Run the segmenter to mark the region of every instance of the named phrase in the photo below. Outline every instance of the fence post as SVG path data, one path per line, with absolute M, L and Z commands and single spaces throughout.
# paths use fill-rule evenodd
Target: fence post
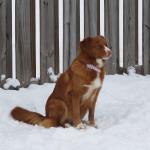
M 84 26 L 85 32 L 84 30 L 85 36 L 86 37 L 91 36 L 95 36 L 99 34 L 99 32 L 100 32 L 98 28 L 100 28 L 99 24 L 100 20 L 99 22 L 100 16 L 99 18 L 100 13 L 101 12 L 97 10 L 99 7 L 99 0 L 84 0 L 84 19 L 85 21 Z
M 31 58 L 32 72 L 32 77 L 36 77 L 36 40 L 35 25 L 36 20 L 35 18 L 36 14 L 35 16 L 35 0 L 30 0 L 30 33 L 31 33 L 30 37 L 32 38 L 30 38 L 31 42 L 30 40 L 31 44 L 30 42 L 31 48 Z
M 148 0 L 143 0 L 143 62 L 144 74 L 150 74 L 150 15 L 149 17 L 150 13 L 150 1 Z
M 0 75 L 5 74 L 6 74 L 6 4 L 4 0 L 1 0 L 0 3 Z
M 58 27 L 58 0 L 41 0 L 40 3 L 40 13 L 41 11 L 40 20 L 40 33 L 41 37 L 40 42 L 41 47 L 40 48 L 40 56 L 41 60 L 40 65 L 40 79 L 41 83 L 48 82 L 49 82 L 49 78 L 47 74 L 47 71 L 49 67 L 52 67 L 55 71 L 55 73 L 58 72 L 59 68 L 59 48 Z
M 124 68 L 127 68 L 129 66 L 133 66 L 137 64 L 138 62 L 138 1 L 136 0 L 124 0 L 123 3 L 124 4 L 123 7 L 124 13 L 123 17 L 124 23 L 124 27 L 123 31 L 124 35 L 123 39 L 124 47 L 123 56 L 124 54 L 123 60 Z
M 0 0 L 0 77 L 3 74 L 5 74 L 7 78 L 12 76 L 12 29 L 11 27 L 12 23 L 11 6 L 11 1 L 9 0 Z M 0 86 L 1 84 L 1 79 L 0 81 Z
M 64 33 L 63 42 L 64 48 L 63 46 L 64 52 L 64 57 L 63 55 L 64 61 L 64 70 L 66 70 L 71 63 L 74 58 L 76 57 L 77 51 L 79 45 L 80 37 L 80 18 L 79 16 L 80 12 L 79 7 L 80 9 L 80 1 L 78 0 L 64 0 L 63 2 L 64 16 L 64 20 L 63 27 Z
M 6 0 L 6 78 L 12 77 L 12 1 L 8 0 Z
M 33 74 L 32 71 L 32 59 L 36 56 L 31 55 L 35 53 L 31 51 L 35 51 L 36 50 L 31 48 L 36 47 L 31 45 L 31 44 L 35 44 L 34 40 L 32 38 L 33 38 L 35 33 L 33 30 L 33 26 L 35 26 L 35 22 L 33 21 L 31 21 L 31 15 L 34 15 L 32 10 L 31 12 L 31 4 L 35 5 L 35 2 L 30 2 L 34 0 L 16 0 L 16 72 L 17 70 L 16 75 L 17 79 L 19 79 L 23 86 L 27 86 L 28 85 Z M 32 43 L 31 40 L 31 38 L 32 39 Z M 32 12 L 32 14 L 30 13 Z
M 108 40 L 109 44 L 109 48 L 110 46 L 112 50 L 112 58 L 108 61 L 107 66 L 107 70 L 108 74 L 113 74 L 118 73 L 119 65 L 119 0 L 105 0 L 105 35 Z

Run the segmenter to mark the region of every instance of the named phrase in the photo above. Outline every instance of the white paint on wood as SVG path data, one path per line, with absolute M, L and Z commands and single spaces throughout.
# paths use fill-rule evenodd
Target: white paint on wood
M 119 58 L 120 62 L 119 60 L 119 66 L 122 67 L 123 67 L 123 0 L 119 0 Z
M 63 71 L 63 0 L 59 0 L 59 63 L 60 73 L 64 72 Z
M 12 78 L 14 78 L 15 80 L 16 76 L 16 60 L 15 45 L 15 0 L 12 0 Z
M 143 17 L 142 10 L 143 5 L 142 7 L 143 4 L 142 1 L 144 0 L 138 0 L 138 64 L 141 65 L 142 65 L 142 34 L 143 36 L 142 31 L 143 33 L 142 28 L 142 20 L 143 18 L 142 15 Z
M 40 78 L 40 1 L 38 0 L 35 1 L 35 7 L 36 5 L 35 10 L 35 12 L 36 16 L 35 14 L 36 20 L 36 34 L 35 32 L 36 36 L 36 78 Z
M 105 32 L 105 23 L 104 25 L 105 19 L 104 14 L 105 16 L 104 11 L 104 0 L 100 0 L 100 34 L 104 36 L 105 35 L 104 30 Z
M 84 38 L 84 0 L 80 0 L 80 40 L 81 42 Z

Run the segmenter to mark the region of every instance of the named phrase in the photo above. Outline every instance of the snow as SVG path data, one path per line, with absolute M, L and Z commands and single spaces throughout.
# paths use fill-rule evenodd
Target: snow
M 132 66 L 131 66 L 127 68 L 127 71 L 128 75 L 132 76 L 136 75 L 136 69 Z
M 8 78 L 6 81 L 6 82 L 3 86 L 4 89 L 8 89 L 12 87 L 15 88 L 19 87 L 20 85 L 20 84 L 19 80 L 11 78 Z
M 57 75 L 54 74 L 54 71 L 52 67 L 49 67 L 47 71 L 49 77 L 51 81 L 55 83 L 57 80 L 59 76 L 59 74 Z
M 47 83 L 42 85 L 31 85 L 27 88 L 22 88 L 18 91 L 4 90 L 0 88 L 0 150 L 149 150 L 150 148 L 150 90 L 150 76 L 144 76 L 138 75 L 134 76 L 130 76 L 126 75 L 110 75 L 106 76 L 102 90 L 99 96 L 96 108 L 96 116 L 95 116 L 98 129 L 88 127 L 82 131 L 72 127 L 68 128 L 51 128 L 47 129 L 37 126 L 33 126 L 22 123 L 14 120 L 10 117 L 10 110 L 16 106 L 21 106 L 30 110 L 36 111 L 40 113 L 44 114 L 44 108 L 47 98 L 52 91 L 55 84 L 51 84 Z
M 32 77 L 30 80 L 30 82 L 37 82 L 41 79 L 40 78 L 36 78 Z
M 2 81 L 6 79 L 6 75 L 4 74 L 3 73 L 0 77 L 1 82 Z

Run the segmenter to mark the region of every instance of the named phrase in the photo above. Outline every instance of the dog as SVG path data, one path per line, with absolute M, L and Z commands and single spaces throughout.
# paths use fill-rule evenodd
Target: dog
M 107 43 L 106 39 L 102 36 L 97 36 L 95 37 L 89 37 L 80 42 L 80 53 L 65 72 L 61 74 L 57 81 L 54 89 L 52 93 L 48 98 L 45 108 L 47 114 L 44 116 L 36 112 L 32 112 L 22 108 L 18 107 L 14 108 L 11 112 L 11 116 L 15 119 L 22 122 L 33 125 L 37 125 L 45 127 L 45 128 L 63 126 L 64 128 L 68 124 L 80 129 L 86 127 L 82 120 L 88 111 L 88 119 L 87 124 L 90 126 L 95 126 L 94 113 L 95 115 L 95 107 L 98 95 L 102 86 L 105 74 L 105 69 L 104 65 L 106 60 L 110 58 L 112 54 L 111 50 L 107 47 Z

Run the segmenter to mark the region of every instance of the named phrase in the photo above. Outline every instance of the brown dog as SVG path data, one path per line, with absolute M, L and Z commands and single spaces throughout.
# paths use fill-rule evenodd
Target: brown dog
M 47 128 L 50 127 L 65 126 L 66 123 L 69 123 L 73 125 L 78 128 L 83 128 L 85 127 L 82 120 L 86 113 L 89 112 L 88 119 L 88 125 L 95 126 L 94 116 L 96 100 L 102 85 L 105 73 L 104 68 L 104 63 L 106 59 L 110 58 L 111 54 L 111 50 L 107 47 L 107 43 L 104 37 L 100 36 L 92 37 L 87 38 L 80 42 L 80 47 L 81 51 L 79 55 L 73 62 L 69 68 L 60 76 L 52 93 L 49 97 L 47 101 L 45 109 L 46 109 L 46 116 L 43 116 L 40 114 L 26 110 L 22 108 L 18 107 L 12 110 L 11 114 L 14 119 L 30 124 L 43 126 Z

